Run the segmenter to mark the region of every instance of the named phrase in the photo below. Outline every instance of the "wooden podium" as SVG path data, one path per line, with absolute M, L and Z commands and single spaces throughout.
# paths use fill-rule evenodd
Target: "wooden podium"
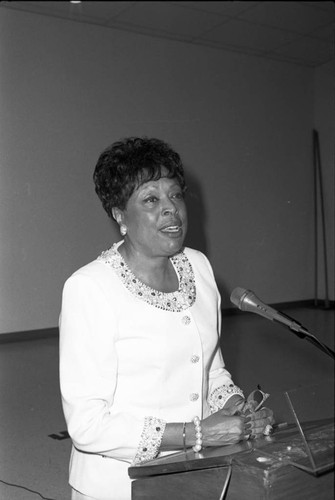
M 200 454 L 192 451 L 176 453 L 154 460 L 142 465 L 129 468 L 129 475 L 132 480 L 132 500 L 223 500 L 278 500 L 334 500 L 334 423 L 333 419 L 305 423 L 299 431 L 295 424 L 289 424 L 284 428 L 278 429 L 270 436 L 229 446 L 203 449 Z

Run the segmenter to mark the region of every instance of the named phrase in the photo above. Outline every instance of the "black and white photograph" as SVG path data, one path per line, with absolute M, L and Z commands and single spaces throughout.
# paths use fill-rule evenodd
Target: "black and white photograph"
M 335 7 L 334 1 L 0 1 L 0 500 L 334 500 L 335 158 Z

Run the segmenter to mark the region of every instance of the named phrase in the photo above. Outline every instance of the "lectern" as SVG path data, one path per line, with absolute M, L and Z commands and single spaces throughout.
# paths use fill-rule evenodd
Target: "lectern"
M 333 402 L 333 383 L 286 392 L 279 396 L 279 420 L 272 435 L 224 447 L 204 448 L 199 454 L 192 451 L 180 452 L 156 459 L 139 466 L 129 467 L 129 475 L 132 480 L 132 500 L 274 500 L 334 500 L 334 423 Z M 323 413 L 323 418 L 311 418 L 319 415 Z

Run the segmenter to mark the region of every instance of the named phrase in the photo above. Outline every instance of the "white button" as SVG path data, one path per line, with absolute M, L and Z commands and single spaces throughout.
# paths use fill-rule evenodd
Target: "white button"
M 199 394 L 197 393 L 191 393 L 189 399 L 190 397 L 190 401 L 197 401 L 199 397 Z
M 190 324 L 191 320 L 192 319 L 188 316 L 184 316 L 182 319 L 182 323 L 185 325 L 186 325 Z
M 198 363 L 200 359 L 201 358 L 197 355 L 192 355 L 191 359 L 191 363 Z

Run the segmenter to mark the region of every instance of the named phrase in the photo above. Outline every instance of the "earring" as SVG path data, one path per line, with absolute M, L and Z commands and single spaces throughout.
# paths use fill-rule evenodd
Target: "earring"
M 120 226 L 120 232 L 122 236 L 125 236 L 127 233 L 127 229 L 126 225 L 122 224 Z

